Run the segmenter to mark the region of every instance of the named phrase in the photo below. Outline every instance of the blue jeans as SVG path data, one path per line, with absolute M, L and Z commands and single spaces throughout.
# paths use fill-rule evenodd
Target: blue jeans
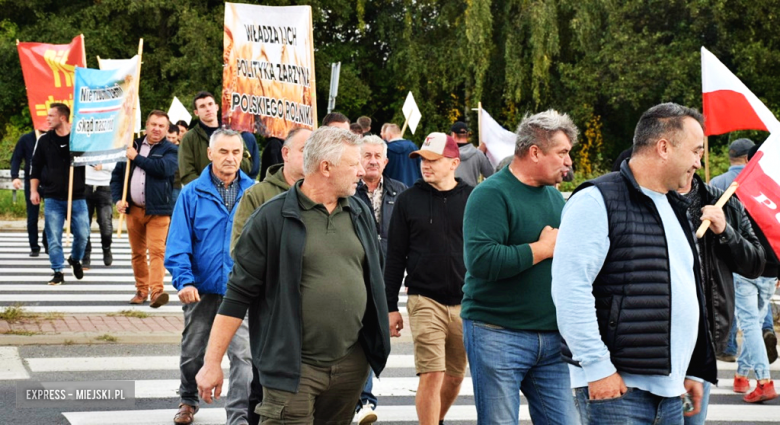
M 198 302 L 183 305 L 184 319 L 184 328 L 182 335 L 180 365 L 180 378 L 181 382 L 179 392 L 182 403 L 194 406 L 199 406 L 199 400 L 197 384 L 195 378 L 202 365 L 213 322 L 223 297 L 217 294 L 201 294 Z M 233 337 L 227 351 L 230 362 L 229 381 L 229 388 L 227 392 L 225 408 L 227 416 L 227 425 L 235 425 L 247 423 L 247 413 L 252 376 L 251 355 L 247 319 L 245 318 Z
M 575 388 L 576 405 L 583 425 L 683 425 L 683 409 L 681 397 L 660 397 L 646 391 L 629 387 L 627 392 L 618 398 L 602 400 L 589 400 L 588 387 Z
M 182 189 L 178 189 L 174 188 L 172 190 L 171 202 L 171 206 L 174 207 L 180 194 Z
M 464 341 L 471 373 L 479 424 L 519 424 L 520 390 L 527 397 L 532 422 L 537 425 L 552 424 L 577 425 L 578 421 L 571 390 L 568 367 L 561 359 L 561 338 L 558 332 L 537 332 L 511 330 L 463 318 Z
M 45 230 L 47 235 L 49 252 L 49 257 L 53 271 L 62 271 L 65 265 L 65 261 L 62 246 L 62 237 L 65 221 L 67 217 L 67 210 L 68 202 L 51 198 L 46 198 L 44 211 L 45 219 Z M 78 262 L 82 259 L 86 247 L 89 228 L 89 224 L 86 201 L 82 199 L 72 201 L 71 216 L 71 231 L 74 237 L 73 243 L 71 249 L 71 257 Z
M 775 290 L 776 278 L 761 277 L 754 279 L 748 279 L 735 274 L 736 298 L 736 314 L 738 325 L 743 334 L 742 349 L 737 360 L 738 366 L 737 375 L 749 377 L 749 372 L 754 371 L 757 380 L 770 379 L 769 365 L 765 345 L 763 339 L 762 326 L 772 296 Z
M 372 392 L 373 388 L 373 372 L 369 369 L 369 375 L 365 385 L 361 393 L 361 395 L 356 407 L 356 410 L 360 408 L 366 404 L 371 404 L 375 410 L 378 404 L 378 399 L 374 396 Z
M 732 322 L 732 326 L 729 334 L 729 338 L 727 346 L 723 354 L 736 356 L 738 354 L 737 331 L 737 321 L 736 319 Z
M 771 303 L 770 303 L 767 308 L 767 314 L 765 315 L 764 320 L 762 326 L 762 330 L 771 330 L 773 334 L 774 332 L 775 334 L 774 327 L 774 320 L 773 311 Z
M 40 209 L 40 205 L 35 205 L 30 202 L 30 183 L 29 179 L 25 178 L 24 183 L 24 191 L 26 203 L 28 240 L 31 250 L 38 251 L 40 250 L 40 246 L 38 242 L 38 221 Z
M 710 394 L 712 384 L 710 382 L 704 381 L 703 386 L 703 396 L 701 402 L 701 408 L 700 413 L 693 416 L 684 418 L 684 425 L 704 425 L 706 420 Z

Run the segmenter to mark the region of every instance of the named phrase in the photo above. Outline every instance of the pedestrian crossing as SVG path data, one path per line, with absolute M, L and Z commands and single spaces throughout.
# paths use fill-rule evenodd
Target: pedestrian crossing
M 147 345 L 143 353 L 138 346 L 113 346 L 117 349 L 109 352 L 110 345 L 87 347 L 76 353 L 77 348 L 64 346 L 38 347 L 0 347 L 0 384 L 29 380 L 44 382 L 63 381 L 132 380 L 135 386 L 135 406 L 128 410 L 62 408 L 58 413 L 58 420 L 51 423 L 88 424 L 170 424 L 178 404 L 179 369 L 178 345 Z M 29 258 L 25 233 L 0 233 L 0 307 L 21 304 L 28 311 L 38 313 L 56 312 L 67 313 L 112 313 L 124 310 L 140 310 L 150 313 L 180 313 L 181 306 L 170 283 L 170 276 L 166 276 L 166 290 L 172 295 L 170 304 L 156 310 L 143 306 L 127 305 L 134 292 L 129 248 L 126 237 L 114 241 L 114 266 L 104 268 L 100 252 L 93 259 L 93 268 L 86 272 L 83 280 L 77 280 L 66 269 L 66 284 L 54 287 L 45 285 L 52 273 L 47 257 Z M 374 393 L 379 399 L 378 413 L 381 424 L 408 424 L 417 422 L 414 400 L 419 379 L 415 376 L 412 343 L 394 339 L 392 353 L 382 379 L 374 379 Z M 777 423 L 780 416 L 780 399 L 760 405 L 748 405 L 741 401 L 742 395 L 733 393 L 732 379 L 737 364 L 719 362 L 720 386 L 712 390 L 708 424 L 762 424 Z M 462 386 L 460 396 L 447 415 L 447 424 L 475 424 L 477 420 L 471 378 L 467 375 Z M 194 424 L 225 424 L 224 400 L 213 405 L 202 405 Z M 520 420 L 523 425 L 532 423 L 525 398 L 521 402 Z M 771 366 L 772 378 L 780 379 L 780 361 Z M 0 423 L 42 423 L 38 421 L 0 421 Z M 400 306 L 405 309 L 406 296 L 401 293 Z M 228 364 L 226 359 L 221 366 L 227 370 Z

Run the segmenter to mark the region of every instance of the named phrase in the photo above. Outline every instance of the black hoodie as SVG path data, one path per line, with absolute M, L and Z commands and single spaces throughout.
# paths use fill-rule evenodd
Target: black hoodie
M 385 269 L 385 284 L 389 312 L 398 311 L 398 296 L 405 270 L 407 274 L 404 284 L 408 287 L 408 294 L 425 296 L 445 305 L 460 305 L 463 297 L 462 288 L 466 271 L 463 258 L 463 220 L 466 203 L 473 188 L 458 178 L 456 188 L 446 191 L 439 191 L 421 179 L 398 196 L 389 225 L 387 255 Z

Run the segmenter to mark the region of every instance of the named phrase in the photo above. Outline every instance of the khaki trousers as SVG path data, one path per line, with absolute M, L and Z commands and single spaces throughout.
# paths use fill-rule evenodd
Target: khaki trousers
M 127 215 L 127 222 L 128 236 L 132 253 L 132 266 L 136 283 L 136 289 L 143 296 L 149 295 L 153 298 L 164 290 L 163 283 L 165 271 L 164 263 L 165 247 L 170 220 L 170 216 L 154 215 L 146 215 L 143 207 L 131 206 Z

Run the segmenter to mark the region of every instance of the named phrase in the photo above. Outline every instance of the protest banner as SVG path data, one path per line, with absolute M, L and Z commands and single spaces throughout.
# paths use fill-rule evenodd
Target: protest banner
M 108 70 L 99 70 L 84 68 L 77 68 L 75 74 L 75 95 L 73 124 L 70 139 L 72 162 L 74 166 L 126 161 L 126 146 L 131 142 L 133 137 L 138 85 L 137 79 L 139 59 L 137 55 L 119 68 Z
M 222 97 L 222 124 L 232 129 L 262 134 L 267 137 L 285 138 L 289 130 L 298 127 L 315 129 L 317 124 L 316 93 L 314 63 L 312 14 L 310 6 L 275 7 L 233 3 L 225 3 L 223 88 Z
M 99 70 L 113 70 L 127 67 L 134 58 L 128 59 L 103 59 L 97 56 Z M 140 96 L 136 95 L 135 118 L 134 128 L 133 132 L 140 135 L 142 128 L 142 123 L 140 103 Z
M 79 35 L 68 44 L 63 45 L 16 41 L 26 88 L 29 107 L 34 129 L 39 130 L 48 130 L 48 125 L 46 119 L 50 103 L 62 103 L 68 105 L 73 111 L 74 77 L 74 67 L 86 67 L 86 60 L 84 40 L 83 35 Z
M 479 136 L 480 144 L 484 143 L 487 149 L 486 154 L 494 168 L 504 159 L 509 156 L 514 154 L 517 135 L 514 133 L 505 129 L 488 114 L 482 107 L 481 102 L 479 102 L 479 114 L 478 118 L 479 122 Z

